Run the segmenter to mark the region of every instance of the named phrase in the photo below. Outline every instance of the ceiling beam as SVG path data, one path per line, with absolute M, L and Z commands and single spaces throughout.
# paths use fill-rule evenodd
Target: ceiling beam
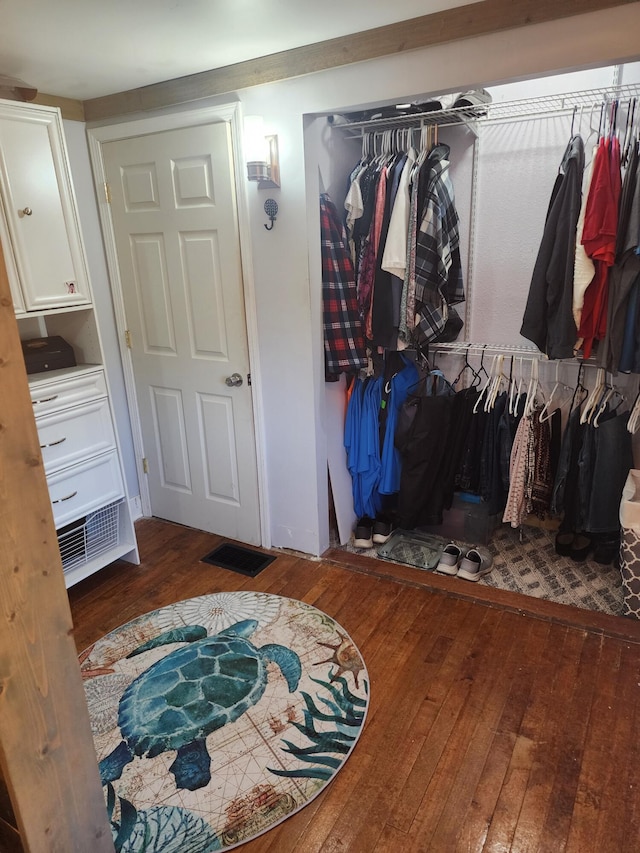
M 63 119 L 83 122 L 85 119 L 84 110 L 82 101 L 43 93 L 38 93 L 32 103 L 44 106 L 53 106 L 59 108 Z
M 85 120 L 94 121 L 144 111 L 158 109 L 332 68 L 464 39 L 634 3 L 639 0 L 505 0 L 484 0 L 477 2 L 350 35 L 324 41 L 207 71 L 118 93 L 83 101 Z

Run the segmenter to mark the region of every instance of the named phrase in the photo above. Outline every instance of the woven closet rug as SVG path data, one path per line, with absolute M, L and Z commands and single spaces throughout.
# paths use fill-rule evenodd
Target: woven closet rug
M 602 565 L 590 559 L 578 563 L 567 556 L 559 556 L 555 550 L 555 532 L 541 528 L 525 525 L 516 530 L 504 523 L 495 530 L 486 546 L 493 559 L 493 570 L 477 582 L 480 584 L 612 615 L 624 615 L 624 604 L 620 570 L 613 565 Z M 356 549 L 351 541 L 342 549 L 352 553 L 357 553 L 374 558 L 379 558 L 376 547 L 366 550 Z M 477 543 L 456 540 L 457 544 L 471 546 Z M 467 587 L 473 586 L 466 580 L 456 580 Z
M 367 714 L 369 679 L 362 656 L 344 629 L 327 614 L 297 600 L 258 592 L 230 592 L 197 597 L 147 614 L 109 633 L 80 655 L 93 734 L 115 846 L 118 853 L 203 853 L 230 849 L 270 829 L 314 799 L 340 770 L 358 740 Z

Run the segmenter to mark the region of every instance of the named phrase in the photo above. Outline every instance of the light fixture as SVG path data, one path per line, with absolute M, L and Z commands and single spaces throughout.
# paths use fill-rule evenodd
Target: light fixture
M 244 141 L 248 180 L 258 183 L 258 188 L 280 188 L 280 181 L 277 136 L 264 134 L 263 119 L 258 116 L 247 116 L 244 121 Z

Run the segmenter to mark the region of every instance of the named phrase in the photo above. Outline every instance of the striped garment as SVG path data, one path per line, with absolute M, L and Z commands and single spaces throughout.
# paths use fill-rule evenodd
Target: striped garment
M 322 271 L 323 293 L 323 317 L 325 360 L 325 378 L 329 381 L 334 381 L 339 373 L 354 373 L 367 365 L 362 322 L 358 309 L 353 265 L 344 227 L 338 216 L 336 208 L 327 194 L 321 194 L 320 203 Z
M 417 237 L 415 264 L 415 275 L 416 325 L 413 333 L 417 344 L 440 340 L 449 315 L 448 306 L 464 301 L 464 292 L 459 250 L 459 220 L 454 201 L 454 193 L 449 174 L 448 145 L 437 145 L 429 155 L 422 168 L 429 170 L 428 179 Z

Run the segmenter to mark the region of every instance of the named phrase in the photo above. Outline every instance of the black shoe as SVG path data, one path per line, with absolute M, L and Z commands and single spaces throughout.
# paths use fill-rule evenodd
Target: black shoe
M 555 544 L 555 549 L 557 554 L 564 556 L 571 556 L 574 538 L 574 534 L 571 532 L 560 532 L 556 535 Z
M 574 535 L 571 547 L 570 556 L 574 561 L 580 562 L 586 560 L 593 547 L 593 542 L 591 538 L 588 534 L 579 533 Z
M 371 517 L 364 517 L 359 519 L 354 529 L 354 547 L 364 549 L 373 548 L 373 533 L 374 521 Z
M 605 565 L 611 565 L 619 554 L 620 544 L 620 538 L 619 534 L 606 535 L 606 534 L 595 540 L 593 559 L 600 564 Z
M 372 539 L 374 544 L 383 544 L 387 542 L 391 535 L 394 528 L 393 524 L 389 518 L 385 516 L 378 516 L 374 522 Z

